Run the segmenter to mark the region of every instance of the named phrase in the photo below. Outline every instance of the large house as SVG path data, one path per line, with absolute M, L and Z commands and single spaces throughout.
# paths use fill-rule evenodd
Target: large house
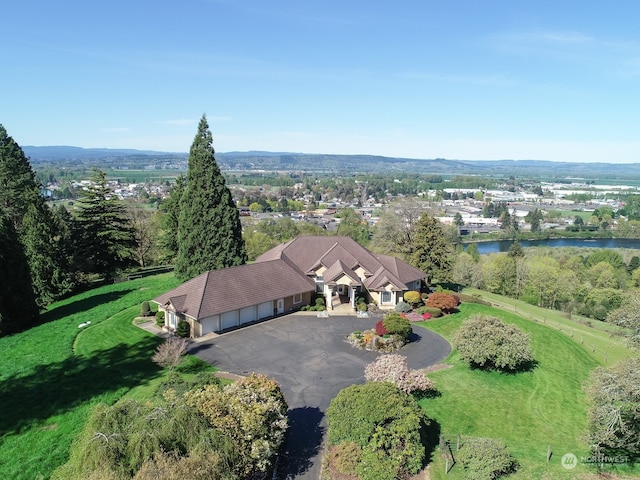
M 165 314 L 165 326 L 175 329 L 180 320 L 189 321 L 193 337 L 218 332 L 297 310 L 310 303 L 315 295 L 323 295 L 328 309 L 332 310 L 336 304 L 343 301 L 355 308 L 356 297 L 364 296 L 382 308 L 393 308 L 403 297 L 405 291 L 421 289 L 426 274 L 392 256 L 374 254 L 347 236 L 301 236 L 267 251 L 256 259 L 255 263 L 206 272 L 153 300 Z

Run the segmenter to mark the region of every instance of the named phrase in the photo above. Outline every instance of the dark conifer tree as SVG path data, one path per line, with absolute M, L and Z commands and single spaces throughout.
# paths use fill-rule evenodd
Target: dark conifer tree
M 47 205 L 42 202 L 37 201 L 29 205 L 23 219 L 21 229 L 21 238 L 30 268 L 32 282 L 38 305 L 43 308 L 73 289 L 73 282 L 66 256 L 63 251 L 59 226 L 56 217 Z
M 39 196 L 39 186 L 35 174 L 30 165 L 28 159 L 21 148 L 7 132 L 4 127 L 0 124 L 0 205 L 3 214 L 13 225 L 16 231 L 19 231 L 24 215 L 29 205 L 33 203 Z
M 23 248 L 23 255 L 27 260 L 38 306 L 45 306 L 69 290 L 70 275 L 59 254 L 56 243 L 59 237 L 54 216 L 40 193 L 40 185 L 22 149 L 7 133 L 6 129 L 0 125 L 0 204 L 4 216 L 12 225 Z
M 0 281 L 0 336 L 24 330 L 30 327 L 38 320 L 38 308 L 35 300 L 28 263 L 22 245 L 12 222 L 0 213 L 0 270 L 3 274 Z
M 449 280 L 452 263 L 453 248 L 446 236 L 442 225 L 438 219 L 426 213 L 423 214 L 414 225 L 413 230 L 414 247 L 410 261 L 411 264 L 425 273 L 429 282 L 433 280 L 442 282 Z
M 178 235 L 178 254 L 175 267 L 175 273 L 178 278 L 184 280 L 194 277 L 206 271 L 244 264 L 247 258 L 238 209 L 227 186 L 223 175 L 215 159 L 211 133 L 205 115 L 199 124 L 197 133 L 190 150 L 185 193 L 181 196 Z
M 76 231 L 77 237 L 76 257 L 75 263 L 80 266 L 83 272 L 97 274 L 106 279 L 112 278 L 118 270 L 134 265 L 133 252 L 135 245 L 134 233 L 129 221 L 125 207 L 113 194 L 107 184 L 105 171 L 96 170 L 92 178 L 91 186 L 81 192 L 81 197 L 78 205 L 79 209 L 76 222 L 79 227 Z

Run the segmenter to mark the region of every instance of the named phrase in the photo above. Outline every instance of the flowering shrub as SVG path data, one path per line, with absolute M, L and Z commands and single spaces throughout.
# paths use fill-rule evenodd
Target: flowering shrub
M 365 367 L 365 378 L 367 381 L 390 382 L 406 393 L 423 392 L 434 389 L 434 386 L 430 379 L 418 370 L 411 370 L 408 366 L 406 357 L 398 354 L 389 354 L 379 356 L 376 360 Z

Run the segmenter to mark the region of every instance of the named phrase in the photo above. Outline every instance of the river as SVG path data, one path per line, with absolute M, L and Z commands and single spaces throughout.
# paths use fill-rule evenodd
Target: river
M 550 247 L 579 247 L 602 248 L 621 248 L 640 249 L 640 239 L 623 239 L 619 238 L 595 239 L 560 238 L 558 239 L 534 240 L 522 240 L 518 243 L 524 248 L 537 246 Z M 501 252 L 507 252 L 514 242 L 513 240 L 504 240 L 500 241 L 496 241 L 480 242 L 476 243 L 480 254 L 485 254 Z

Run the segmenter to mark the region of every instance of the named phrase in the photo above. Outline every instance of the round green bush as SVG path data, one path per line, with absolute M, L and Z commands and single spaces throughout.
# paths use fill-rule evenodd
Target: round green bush
M 190 324 L 186 321 L 183 320 L 178 323 L 175 334 L 176 333 L 177 336 L 184 338 L 188 338 L 190 335 L 190 329 L 191 331 Z
M 141 316 L 144 317 L 149 316 L 151 315 L 151 311 L 150 306 L 148 301 L 143 301 L 141 307 Z
M 412 333 L 412 328 L 409 320 L 396 312 L 391 312 L 382 319 L 382 324 L 387 333 L 393 335 L 399 335 L 406 341 Z
M 458 451 L 456 458 L 461 464 L 466 472 L 466 477 L 470 480 L 492 480 L 511 473 L 515 472 L 519 466 L 517 460 L 511 455 L 506 446 L 502 441 L 496 439 L 486 438 L 475 438 L 473 439 L 465 439 L 463 445 Z
M 403 297 L 405 302 L 410 303 L 408 304 L 414 305 L 420 303 L 421 303 L 421 296 L 420 292 L 416 291 L 409 291 L 405 293 Z
M 158 310 L 155 315 L 156 320 L 156 324 L 159 326 L 163 326 L 165 322 L 165 312 L 162 310 Z
M 422 468 L 425 457 L 425 449 L 422 440 L 429 421 L 413 396 L 404 393 L 391 383 L 385 382 L 368 382 L 362 385 L 353 385 L 340 391 L 332 401 L 327 411 L 328 437 L 330 446 L 353 442 L 362 448 L 361 459 L 357 458 L 357 449 L 348 449 L 350 461 L 359 460 L 355 469 L 360 480 L 374 480 L 404 478 L 416 473 Z
M 403 301 L 399 301 L 395 308 L 395 312 L 406 313 L 412 311 L 412 306 L 407 303 Z

